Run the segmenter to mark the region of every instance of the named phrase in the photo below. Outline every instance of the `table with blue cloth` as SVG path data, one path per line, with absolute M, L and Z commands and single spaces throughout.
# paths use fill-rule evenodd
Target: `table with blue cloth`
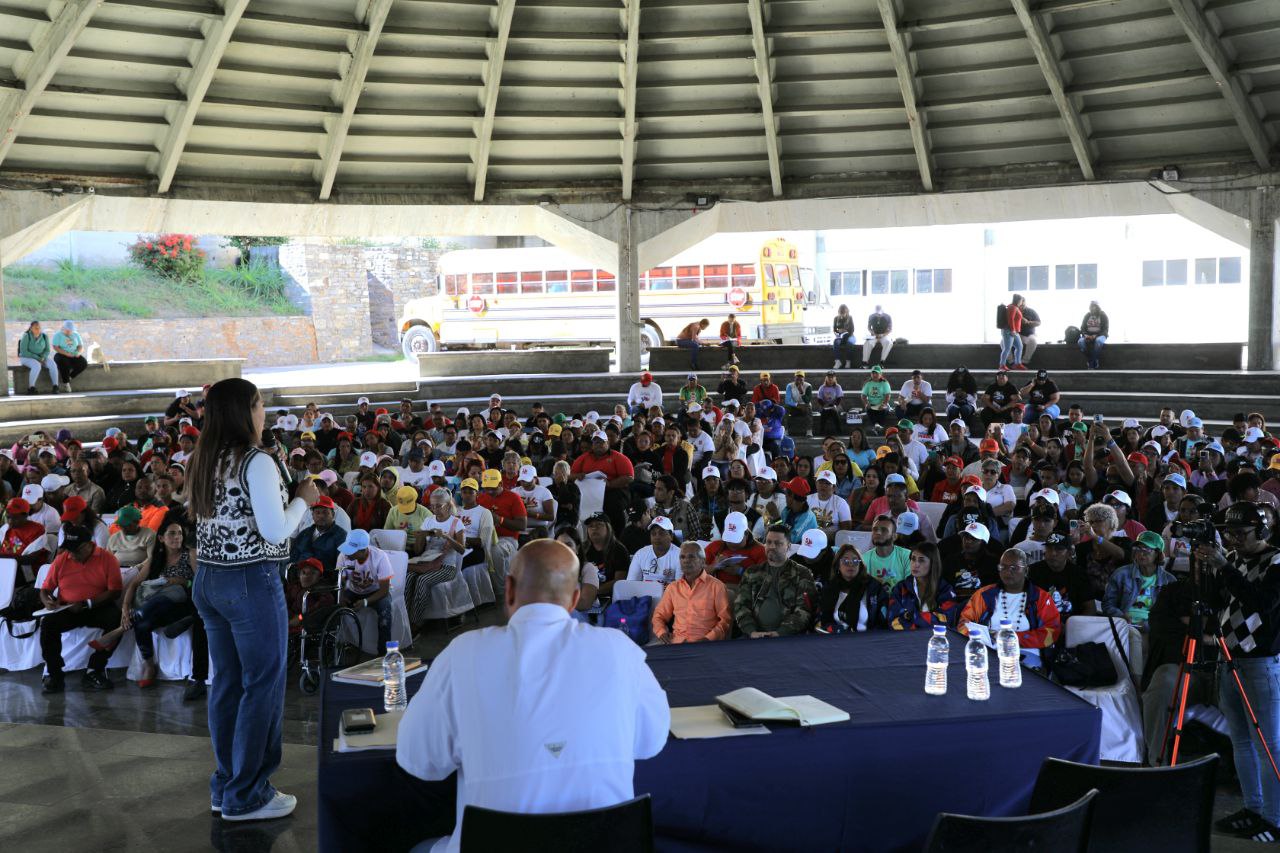
M 918 851 L 939 811 L 997 816 L 1025 813 L 1040 765 L 1047 756 L 1096 764 L 1102 718 L 1096 708 L 1027 669 L 1017 691 L 998 687 L 994 653 L 990 654 L 991 700 L 970 702 L 965 695 L 964 637 L 952 632 L 948 695 L 924 694 L 926 631 L 749 640 L 647 648 L 649 662 L 672 707 L 712 704 L 715 696 L 749 685 L 774 696 L 812 695 L 851 714 L 847 722 L 805 728 L 771 724 L 771 735 L 683 741 L 671 737 L 658 757 L 636 763 L 635 792 L 651 794 L 659 850 L 818 851 Z M 392 751 L 338 755 L 331 748 L 342 709 L 378 705 L 378 689 L 329 683 L 323 695 L 319 784 L 322 851 L 404 850 L 418 840 L 451 832 L 455 808 L 453 779 L 429 784 L 412 778 L 397 768 Z M 423 679 L 413 677 L 408 684 L 415 691 Z

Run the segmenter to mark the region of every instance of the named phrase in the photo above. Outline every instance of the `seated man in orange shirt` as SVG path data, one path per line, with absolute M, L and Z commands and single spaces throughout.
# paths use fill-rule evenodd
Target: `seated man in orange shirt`
M 731 512 L 726 517 L 720 539 L 714 540 L 706 546 L 705 559 L 713 575 L 723 583 L 732 585 L 736 589 L 745 571 L 765 564 L 767 557 L 764 547 L 751 536 L 747 519 L 743 513 Z
M 57 693 L 63 691 L 62 633 L 78 627 L 97 627 L 108 633 L 120 625 L 121 611 L 118 601 L 123 585 L 118 561 L 112 553 L 95 545 L 91 529 L 80 525 L 64 525 L 62 550 L 54 560 L 40 591 L 42 603 L 48 609 L 65 608 L 43 618 L 40 625 L 40 645 L 48 674 L 44 679 L 43 693 Z M 111 649 L 95 649 L 88 661 L 88 666 L 82 678 L 83 688 L 99 690 L 114 687 L 105 672 Z
M 651 627 L 655 639 L 664 644 L 722 640 L 729 638 L 732 619 L 727 591 L 723 583 L 706 572 L 706 563 L 701 547 L 695 542 L 686 542 L 681 547 L 679 555 L 682 578 L 668 585 L 652 616 Z

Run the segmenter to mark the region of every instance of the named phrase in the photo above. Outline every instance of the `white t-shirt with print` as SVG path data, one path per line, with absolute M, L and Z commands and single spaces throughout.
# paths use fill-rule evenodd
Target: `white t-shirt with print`
M 370 546 L 364 563 L 357 562 L 353 556 L 339 554 L 337 569 L 345 575 L 345 588 L 350 592 L 357 595 L 367 595 L 376 591 L 382 580 L 390 579 L 393 575 L 389 558 L 383 550 Z

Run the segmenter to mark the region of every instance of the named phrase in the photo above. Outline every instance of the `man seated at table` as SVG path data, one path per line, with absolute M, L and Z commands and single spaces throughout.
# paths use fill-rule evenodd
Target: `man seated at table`
M 729 599 L 725 584 L 706 571 L 706 560 L 701 548 L 696 542 L 686 542 L 680 547 L 679 556 L 682 578 L 667 586 L 652 616 L 652 631 L 655 639 L 665 644 L 723 640 L 728 638 L 732 625 Z
M 645 653 L 622 632 L 583 624 L 570 617 L 578 598 L 578 562 L 572 551 L 555 540 L 536 540 L 517 552 L 504 582 L 508 624 L 460 634 L 436 658 L 400 722 L 395 759 L 411 776 L 430 781 L 444 780 L 457 770 L 457 826 L 452 836 L 438 840 L 431 849 L 438 853 L 460 851 L 464 809 L 469 805 L 510 812 L 549 813 L 605 808 L 633 798 L 634 761 L 656 756 L 665 744 L 671 719 L 667 699 L 645 661 Z
M 119 627 L 122 613 L 117 603 L 123 587 L 119 562 L 112 554 L 94 543 L 92 530 L 80 525 L 68 525 L 63 528 L 63 548 L 51 565 L 40 592 L 42 604 L 47 609 L 66 608 L 42 618 L 40 626 L 40 645 L 47 672 L 43 682 L 43 693 L 59 693 L 64 689 L 62 646 L 62 633 L 80 627 L 94 627 L 109 632 Z M 114 686 L 106 674 L 106 666 L 111 653 L 109 649 L 94 649 L 88 660 L 88 666 L 81 680 L 82 688 L 94 690 L 110 689 Z
M 999 563 L 999 581 L 981 588 L 971 597 L 960 614 L 959 630 L 968 635 L 968 623 L 977 623 L 988 626 L 993 637 L 1001 619 L 1008 618 L 1017 634 L 1021 648 L 1043 649 L 1052 646 L 1062 632 L 1059 612 L 1048 592 L 1028 582 L 1026 556 L 1021 550 L 1010 548 L 1001 555 Z
M 799 634 L 808 630 L 817 602 L 817 594 L 811 570 L 789 558 L 790 538 L 786 525 L 770 526 L 765 536 L 766 565 L 747 571 L 742 580 L 734 604 L 734 620 L 742 634 L 753 639 Z

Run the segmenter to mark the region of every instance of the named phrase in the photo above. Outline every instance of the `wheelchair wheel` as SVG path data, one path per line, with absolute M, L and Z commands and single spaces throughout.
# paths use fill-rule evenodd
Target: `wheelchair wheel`
M 304 668 L 299 678 L 299 687 L 302 692 L 307 695 L 313 695 L 317 691 L 319 684 L 319 674 L 311 672 Z

